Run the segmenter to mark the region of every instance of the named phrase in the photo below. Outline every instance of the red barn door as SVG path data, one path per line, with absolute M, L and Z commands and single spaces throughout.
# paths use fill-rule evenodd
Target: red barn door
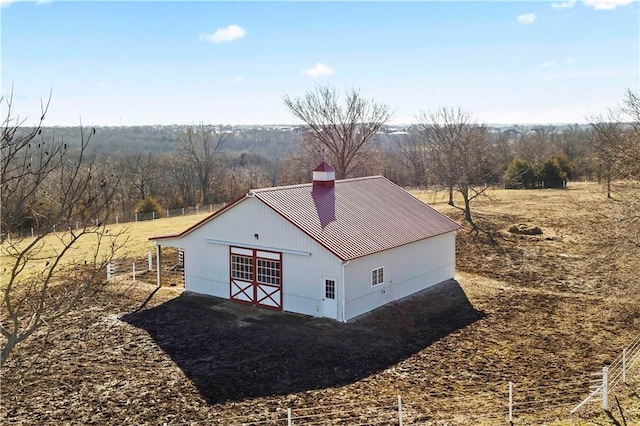
M 240 302 L 282 311 L 282 264 L 281 253 L 237 247 L 230 247 L 230 299 Z

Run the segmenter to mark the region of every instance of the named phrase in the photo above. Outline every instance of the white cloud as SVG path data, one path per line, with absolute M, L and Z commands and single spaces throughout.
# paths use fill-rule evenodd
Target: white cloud
M 558 3 L 552 3 L 552 8 L 557 9 L 562 9 L 571 8 L 575 5 L 576 1 L 574 0 L 568 0 L 570 1 L 566 1 Z
M 217 44 L 229 42 L 243 38 L 246 34 L 246 30 L 237 25 L 233 24 L 223 28 L 217 29 L 214 33 L 210 34 L 200 34 L 200 40 L 207 40 Z
M 0 0 L 0 5 L 3 7 L 8 6 L 12 3 L 16 1 L 17 0 Z
M 524 14 L 520 15 L 516 18 L 518 22 L 523 24 L 526 25 L 532 24 L 536 19 L 536 15 L 533 13 L 527 13 L 529 14 Z
M 555 60 L 551 60 L 543 63 L 541 65 L 542 68 L 549 68 L 554 66 L 558 64 L 557 63 Z
M 229 82 L 235 83 L 239 83 L 244 82 L 245 79 L 244 76 L 240 75 L 238 75 L 229 80 L 231 81 Z
M 304 71 L 303 74 L 309 77 L 314 79 L 320 77 L 329 76 L 334 74 L 335 72 L 334 70 L 325 64 L 318 62 L 316 66 L 310 69 Z
M 588 7 L 592 7 L 596 10 L 613 10 L 620 6 L 625 6 L 631 4 L 634 0 L 583 0 L 583 4 Z

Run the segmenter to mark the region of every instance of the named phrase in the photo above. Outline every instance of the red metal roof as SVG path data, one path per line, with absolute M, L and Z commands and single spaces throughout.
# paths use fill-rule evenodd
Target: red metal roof
M 334 187 L 328 188 L 321 185 L 306 184 L 251 190 L 251 194 L 319 243 L 342 260 L 353 259 L 432 237 L 460 229 L 460 225 L 432 208 L 382 176 L 340 180 L 336 181 Z M 191 232 L 244 199 L 244 196 L 177 235 L 149 238 L 153 240 L 181 237 Z
M 318 165 L 313 171 L 321 171 L 326 172 L 331 171 L 335 171 L 335 169 L 329 165 L 329 164 L 324 161 Z
M 252 191 L 257 198 L 343 260 L 349 260 L 460 229 L 460 225 L 432 208 L 382 176 L 337 180 L 333 189 L 311 184 L 261 189 Z

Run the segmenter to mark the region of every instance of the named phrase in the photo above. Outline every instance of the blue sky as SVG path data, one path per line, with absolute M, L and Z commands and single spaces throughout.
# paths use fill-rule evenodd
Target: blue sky
M 589 115 L 601 113 L 622 100 L 626 88 L 639 89 L 640 20 L 639 3 L 628 0 L 545 1 L 529 2 L 502 1 L 342 2 L 171 2 L 145 1 L 135 2 L 19 1 L 1 0 L 2 94 L 6 96 L 14 85 L 14 109 L 31 123 L 39 116 L 40 100 L 53 93 L 45 125 L 107 125 L 170 124 L 261 124 L 298 123 L 282 103 L 283 95 L 298 96 L 318 84 L 360 89 L 363 97 L 387 104 L 395 111 L 393 123 L 414 122 L 417 113 L 445 106 L 458 106 L 472 113 L 479 121 L 490 123 L 542 123 L 585 122 Z

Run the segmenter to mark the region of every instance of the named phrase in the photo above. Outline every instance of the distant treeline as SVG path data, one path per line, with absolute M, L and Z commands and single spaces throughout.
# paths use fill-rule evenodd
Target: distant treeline
M 115 199 L 120 218 L 153 208 L 169 209 L 230 201 L 252 188 L 309 182 L 315 162 L 323 158 L 323 152 L 309 152 L 303 141 L 308 132 L 302 126 L 174 126 L 96 127 L 89 150 L 101 163 L 121 179 Z M 526 174 L 522 164 L 546 176 L 548 183 L 555 172 L 563 180 L 600 179 L 603 170 L 594 157 L 593 130 L 585 125 L 560 126 L 488 126 L 491 142 L 491 162 L 478 185 L 488 184 L 527 187 Z M 420 186 L 443 185 L 445 178 L 431 162 L 423 143 L 411 143 L 416 134 L 413 126 L 388 126 L 376 135 L 375 142 L 367 153 L 367 159 L 357 171 L 358 176 L 380 174 L 402 186 Z M 93 132 L 94 128 L 66 127 L 43 128 L 39 140 L 63 142 L 73 149 L 81 141 L 80 132 Z M 189 154 L 186 134 L 190 128 L 197 137 Z M 151 196 L 158 203 L 142 202 Z M 205 148 L 208 142 L 211 152 L 206 155 Z M 557 170 L 553 168 L 557 163 L 563 167 Z M 213 142 L 220 142 L 218 146 L 213 149 Z

